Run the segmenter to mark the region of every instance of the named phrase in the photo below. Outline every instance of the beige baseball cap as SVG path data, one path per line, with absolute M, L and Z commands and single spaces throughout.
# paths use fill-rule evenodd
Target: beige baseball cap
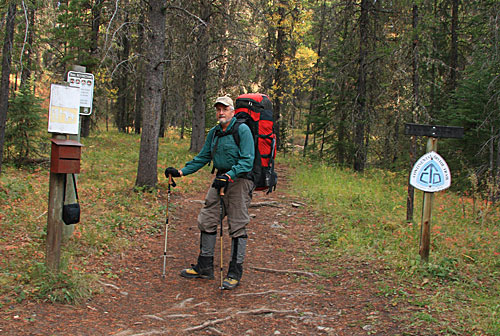
M 222 97 L 218 97 L 215 102 L 214 104 L 214 108 L 218 103 L 222 104 L 226 106 L 229 106 L 234 107 L 233 102 L 233 100 L 228 96 L 224 96 Z

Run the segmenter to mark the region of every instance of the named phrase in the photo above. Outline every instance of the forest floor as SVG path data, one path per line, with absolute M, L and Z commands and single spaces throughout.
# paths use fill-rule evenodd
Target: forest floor
M 248 226 L 249 240 L 241 285 L 232 291 L 221 291 L 219 269 L 220 251 L 218 239 L 215 260 L 215 280 L 185 279 L 179 276 L 180 270 L 195 262 L 198 254 L 199 236 L 196 220 L 204 194 L 179 194 L 173 189 L 170 200 L 171 204 L 170 225 L 168 239 L 166 277 L 162 278 L 164 239 L 164 231 L 152 235 L 145 232 L 137 237 L 138 242 L 132 249 L 110 256 L 108 261 L 117 277 L 101 281 L 104 290 L 88 301 L 75 305 L 67 305 L 44 302 L 25 301 L 4 306 L 0 314 L 0 335 L 114 335 L 121 336 L 144 335 L 415 335 L 439 335 L 439 331 L 429 326 L 408 323 L 410 317 L 419 307 L 402 302 L 396 303 L 381 289 L 391 285 L 390 270 L 372 261 L 362 261 L 346 256 L 332 262 L 321 261 L 321 248 L 317 242 L 317 236 L 323 219 L 293 194 L 291 187 L 282 177 L 284 172 L 280 172 L 280 185 L 277 191 L 268 195 L 256 192 L 250 212 L 253 218 Z M 230 241 L 225 228 L 224 235 L 224 275 L 227 269 Z

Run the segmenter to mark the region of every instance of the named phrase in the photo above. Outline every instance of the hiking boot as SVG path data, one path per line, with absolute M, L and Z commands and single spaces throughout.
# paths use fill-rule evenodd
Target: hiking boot
M 242 275 L 243 269 L 242 264 L 239 264 L 234 261 L 230 261 L 229 268 L 227 276 L 223 281 L 222 285 L 223 289 L 231 290 L 238 286 L 240 282 Z
M 222 285 L 223 289 L 230 290 L 232 290 L 233 289 L 239 285 L 239 280 L 231 278 L 225 278 Z
M 182 277 L 189 278 L 197 278 L 210 279 L 214 279 L 213 264 L 213 257 L 199 256 L 198 261 L 196 265 L 190 264 L 193 267 L 182 270 L 180 274 Z

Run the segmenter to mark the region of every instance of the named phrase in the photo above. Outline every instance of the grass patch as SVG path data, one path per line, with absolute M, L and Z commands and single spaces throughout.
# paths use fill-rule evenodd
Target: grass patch
M 415 221 L 406 223 L 407 172 L 397 173 L 384 170 L 370 169 L 363 173 L 357 173 L 350 169 L 334 167 L 315 163 L 306 163 L 290 154 L 285 160 L 293 168 L 292 183 L 296 194 L 304 199 L 326 217 L 319 238 L 322 248 L 320 259 L 334 261 L 340 254 L 368 260 L 382 260 L 402 285 L 405 293 L 419 293 L 419 299 L 411 299 L 417 307 L 419 302 L 425 302 L 428 309 L 453 316 L 453 321 L 439 320 L 439 314 L 423 313 L 414 318 L 419 323 L 438 324 L 443 328 L 469 334 L 472 330 L 474 335 L 499 335 L 500 271 L 500 241 L 499 236 L 500 206 L 484 203 L 478 205 L 472 200 L 448 191 L 436 193 L 434 198 L 431 227 L 431 249 L 429 263 L 422 263 L 418 257 L 422 192 L 415 191 Z M 399 295 L 400 291 L 382 288 L 382 295 L 394 294 Z

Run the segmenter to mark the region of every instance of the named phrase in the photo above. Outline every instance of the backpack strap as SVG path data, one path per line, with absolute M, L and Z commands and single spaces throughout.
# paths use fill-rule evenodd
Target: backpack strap
M 239 147 L 240 141 L 239 135 L 238 132 L 239 126 L 242 122 L 241 120 L 237 120 L 233 125 L 230 131 L 223 132 L 219 129 L 214 132 L 214 137 L 216 137 L 216 141 L 212 149 L 211 154 L 211 156 L 212 160 L 214 156 L 218 145 L 219 138 L 229 135 L 232 135 L 237 146 Z
M 232 132 L 233 138 L 235 142 L 238 147 L 240 146 L 239 128 L 239 127 L 243 122 L 244 124 L 244 120 L 239 119 L 238 118 L 232 128 Z
M 212 147 L 211 154 L 211 161 L 213 161 L 214 156 L 217 149 L 219 140 L 220 138 L 228 135 L 232 135 L 234 140 L 239 148 L 240 140 L 238 132 L 239 126 L 242 122 L 241 120 L 236 120 L 231 129 L 231 130 L 224 132 L 219 129 L 217 129 L 214 133 L 213 137 L 215 137 L 216 138 L 214 146 Z M 211 173 L 213 174 L 215 171 L 215 167 L 213 167 Z

